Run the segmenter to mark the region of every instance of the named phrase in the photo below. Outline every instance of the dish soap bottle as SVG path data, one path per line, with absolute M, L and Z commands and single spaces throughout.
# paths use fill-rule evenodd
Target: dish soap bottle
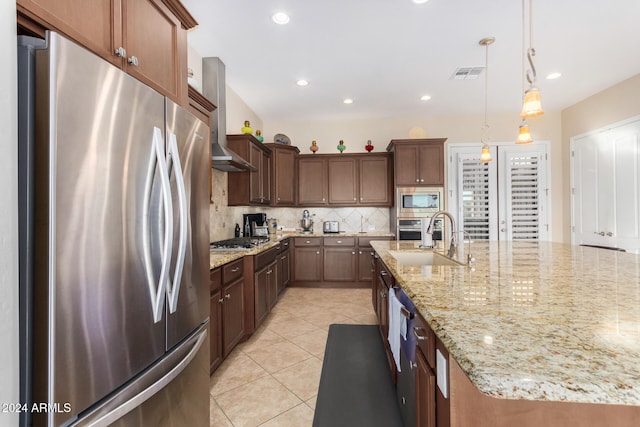
M 236 223 L 235 227 L 234 236 L 235 238 L 239 238 L 240 236 L 240 228 L 239 224 Z

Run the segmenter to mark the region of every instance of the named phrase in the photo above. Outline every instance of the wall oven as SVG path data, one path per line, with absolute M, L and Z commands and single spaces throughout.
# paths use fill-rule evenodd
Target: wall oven
M 397 218 L 415 218 L 430 217 L 438 211 L 444 209 L 444 200 L 443 198 L 444 192 L 442 187 L 397 187 Z
M 429 217 L 422 218 L 398 218 L 398 228 L 397 232 L 398 240 L 422 240 L 422 229 L 423 231 L 422 223 L 425 222 L 427 226 L 432 218 Z M 441 240 L 441 230 L 442 218 L 435 219 L 433 234 L 433 240 Z

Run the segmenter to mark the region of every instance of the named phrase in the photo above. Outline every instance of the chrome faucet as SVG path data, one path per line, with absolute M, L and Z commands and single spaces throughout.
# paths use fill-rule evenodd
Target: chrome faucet
M 436 217 L 440 215 L 446 216 L 450 219 L 451 225 L 451 235 L 450 244 L 449 248 L 447 252 L 447 256 L 451 258 L 457 258 L 457 238 L 455 230 L 455 221 L 452 215 L 448 211 L 440 210 L 435 213 L 431 218 L 430 222 L 427 228 L 426 232 L 432 234 L 435 221 Z

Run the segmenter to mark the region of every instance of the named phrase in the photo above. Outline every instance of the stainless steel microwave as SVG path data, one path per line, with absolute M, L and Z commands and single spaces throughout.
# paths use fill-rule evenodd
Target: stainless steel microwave
M 442 187 L 399 187 L 397 190 L 397 211 L 398 217 L 428 217 L 440 210 L 444 209 L 444 191 Z

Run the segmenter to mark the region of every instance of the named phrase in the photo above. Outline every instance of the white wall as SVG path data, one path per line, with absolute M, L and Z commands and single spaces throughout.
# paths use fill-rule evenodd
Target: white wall
M 0 1 L 0 50 L 3 54 L 3 59 L 0 63 L 0 127 L 2 134 L 0 141 L 0 211 L 0 404 L 18 402 L 18 373 L 19 369 L 18 354 L 18 249 L 17 184 L 16 66 L 16 16 L 15 1 Z M 0 427 L 16 426 L 18 422 L 17 414 L 0 413 Z

